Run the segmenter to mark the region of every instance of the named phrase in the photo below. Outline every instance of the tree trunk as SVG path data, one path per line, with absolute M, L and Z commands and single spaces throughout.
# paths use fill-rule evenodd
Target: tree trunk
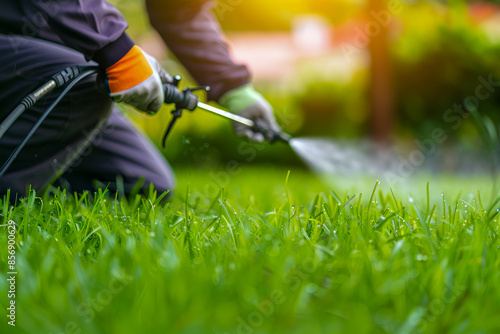
M 390 15 L 385 0 L 368 0 L 368 12 L 369 24 L 372 28 L 372 35 L 369 45 L 369 50 L 371 62 L 370 81 L 370 104 L 371 108 L 370 119 L 370 133 L 373 140 L 382 144 L 390 144 L 394 129 L 395 107 L 393 82 L 392 79 L 392 65 L 389 48 L 388 34 L 389 24 L 381 24 L 382 20 L 377 20 L 375 13 L 381 13 L 381 11 Z M 376 27 L 380 27 L 379 33 L 373 33 Z M 394 18 L 389 17 L 388 23 Z

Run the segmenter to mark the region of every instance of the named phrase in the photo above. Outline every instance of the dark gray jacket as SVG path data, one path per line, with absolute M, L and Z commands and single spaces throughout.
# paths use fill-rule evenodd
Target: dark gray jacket
M 134 43 L 125 32 L 128 26 L 126 21 L 117 9 L 104 0 L 3 0 L 0 12 L 0 33 L 31 36 L 65 45 L 76 50 L 105 67 L 112 65 L 130 50 Z M 222 94 L 249 81 L 249 72 L 245 66 L 235 64 L 230 57 L 227 47 L 221 36 L 220 27 L 210 11 L 211 1 L 201 0 L 146 0 L 147 6 L 151 21 L 171 50 L 200 84 L 212 86 L 208 99 L 218 100 Z

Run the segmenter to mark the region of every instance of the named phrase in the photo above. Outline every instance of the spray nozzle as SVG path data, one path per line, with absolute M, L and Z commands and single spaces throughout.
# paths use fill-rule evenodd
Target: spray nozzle
M 291 136 L 280 130 L 275 130 L 271 129 L 267 122 L 261 119 L 258 119 L 253 122 L 254 124 L 251 128 L 255 131 L 260 133 L 263 134 L 265 139 L 271 143 L 278 142 L 276 141 L 281 141 L 287 143 L 289 143 Z

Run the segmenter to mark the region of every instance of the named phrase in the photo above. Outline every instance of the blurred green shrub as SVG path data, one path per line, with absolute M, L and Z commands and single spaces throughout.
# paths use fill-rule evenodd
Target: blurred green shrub
M 394 62 L 398 116 L 397 121 L 400 134 L 419 137 L 426 136 L 437 127 L 444 128 L 452 139 L 459 140 L 478 136 L 478 131 L 471 117 L 466 116 L 460 126 L 456 128 L 446 121 L 445 113 L 456 105 L 462 105 L 467 97 L 476 95 L 476 88 L 481 82 L 479 77 L 487 79 L 491 76 L 496 81 L 500 81 L 500 64 L 497 59 L 500 54 L 500 45 L 491 42 L 477 23 L 471 20 L 465 8 L 459 6 L 447 8 L 419 5 L 403 16 L 404 30 L 401 37 L 394 45 Z M 479 100 L 478 111 L 494 120 L 495 125 L 500 123 L 500 88 L 497 88 L 488 98 Z

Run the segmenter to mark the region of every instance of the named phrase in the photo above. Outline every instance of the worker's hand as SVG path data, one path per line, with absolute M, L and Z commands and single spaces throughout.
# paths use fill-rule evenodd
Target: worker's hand
M 144 112 L 153 113 L 160 109 L 164 100 L 164 94 L 162 82 L 171 82 L 172 80 L 168 74 L 155 59 L 146 53 L 138 46 L 134 46 L 127 54 L 116 63 L 106 69 L 106 83 L 110 97 L 116 102 L 124 102 Z
M 220 99 L 219 103 L 230 111 L 252 120 L 275 132 L 281 132 L 280 128 L 276 122 L 271 105 L 268 103 L 262 95 L 255 91 L 251 85 L 244 85 L 228 92 Z M 238 136 L 247 138 L 259 142 L 265 141 L 265 135 L 247 126 L 237 122 L 233 122 L 233 126 L 234 130 Z

